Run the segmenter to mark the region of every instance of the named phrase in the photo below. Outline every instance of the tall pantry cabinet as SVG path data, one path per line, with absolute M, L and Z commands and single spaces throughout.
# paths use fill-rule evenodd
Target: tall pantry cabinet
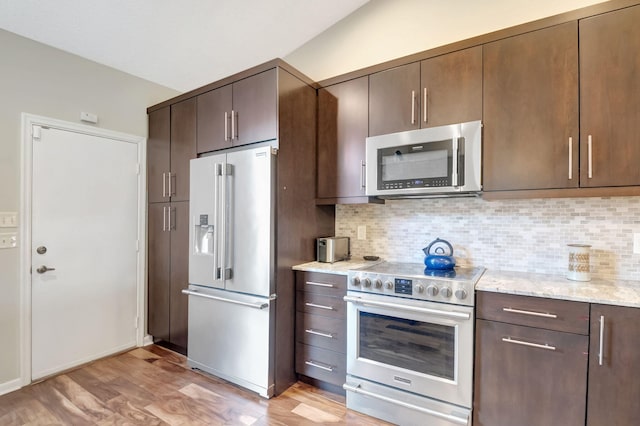
M 188 210 L 189 188 L 189 160 L 196 157 L 196 106 L 195 99 L 189 99 L 149 113 L 149 134 L 147 152 L 148 174 L 147 178 L 148 186 L 148 331 L 155 341 L 162 343 L 179 352 L 186 353 L 187 343 L 187 299 L 181 295 L 181 290 L 188 287 Z

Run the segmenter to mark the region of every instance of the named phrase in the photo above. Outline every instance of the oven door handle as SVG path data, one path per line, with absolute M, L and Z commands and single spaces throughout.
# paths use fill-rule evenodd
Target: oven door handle
M 343 301 L 350 302 L 357 304 L 366 305 L 377 307 L 381 307 L 390 308 L 398 310 L 435 315 L 448 318 L 461 319 L 466 320 L 470 319 L 470 314 L 468 313 L 446 311 L 435 309 L 426 308 L 402 305 L 394 303 L 374 301 L 361 298 L 360 297 L 344 296 Z
M 374 398 L 413 410 L 424 413 L 428 415 L 449 421 L 453 423 L 465 426 L 469 424 L 469 418 L 464 418 L 440 412 L 408 403 L 395 399 L 364 390 L 359 385 L 353 386 L 346 383 L 342 385 L 344 390 Z

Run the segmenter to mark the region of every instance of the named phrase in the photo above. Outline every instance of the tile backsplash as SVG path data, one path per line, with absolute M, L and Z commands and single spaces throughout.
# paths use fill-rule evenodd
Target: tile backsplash
M 594 277 L 640 280 L 640 255 L 633 253 L 633 233 L 640 233 L 640 197 L 613 197 L 609 198 L 577 198 L 487 201 L 480 198 L 456 198 L 413 200 L 389 200 L 383 205 L 336 205 L 336 236 L 350 236 L 352 257 L 359 258 L 364 255 L 376 255 L 388 261 L 411 262 L 424 262 L 422 249 L 439 236 L 454 246 L 454 255 L 458 264 L 477 265 L 496 270 L 566 274 L 568 261 L 568 243 L 591 244 L 591 272 Z M 357 240 L 358 226 L 366 225 L 366 240 Z

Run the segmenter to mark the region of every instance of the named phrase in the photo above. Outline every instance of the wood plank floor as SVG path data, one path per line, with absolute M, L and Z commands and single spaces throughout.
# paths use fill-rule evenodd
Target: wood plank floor
M 295 384 L 280 396 L 267 400 L 220 379 L 189 369 L 183 356 L 156 345 L 151 345 L 111 357 L 99 360 L 0 397 L 0 425 L 300 425 L 324 424 L 339 425 L 385 425 L 389 424 L 344 408 L 344 397 L 323 391 L 300 382 Z

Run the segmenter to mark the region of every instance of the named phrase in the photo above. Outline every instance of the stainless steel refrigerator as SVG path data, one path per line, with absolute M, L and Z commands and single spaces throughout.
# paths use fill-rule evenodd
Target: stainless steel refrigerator
M 274 375 L 275 315 L 277 296 L 275 292 L 275 174 L 276 152 L 270 145 L 193 159 L 190 164 L 190 220 L 189 289 L 182 292 L 189 296 L 189 319 L 188 364 L 268 397 L 274 394 Z

